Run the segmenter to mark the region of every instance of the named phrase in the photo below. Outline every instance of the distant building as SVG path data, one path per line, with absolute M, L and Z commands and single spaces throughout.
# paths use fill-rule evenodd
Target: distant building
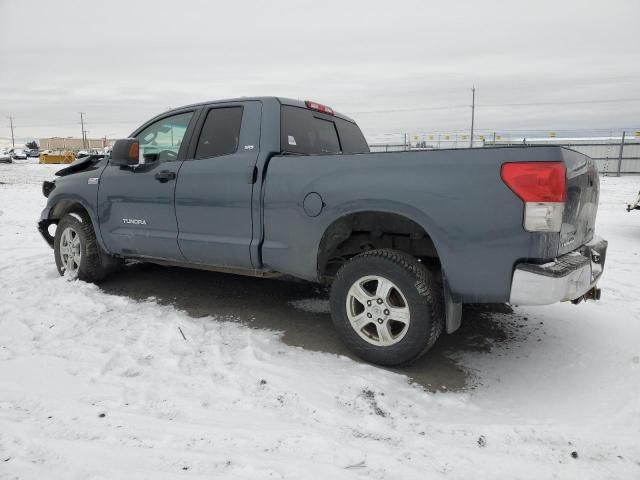
M 51 137 L 49 138 L 42 138 L 38 141 L 41 150 L 68 150 L 77 151 L 87 149 L 98 149 L 113 145 L 116 140 L 103 138 L 95 139 L 86 139 L 83 146 L 83 140 L 80 138 L 66 137 L 68 138 L 56 137 Z

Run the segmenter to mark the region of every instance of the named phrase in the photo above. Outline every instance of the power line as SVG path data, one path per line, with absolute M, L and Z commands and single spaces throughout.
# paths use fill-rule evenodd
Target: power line
M 613 99 L 603 99 L 572 101 L 525 102 L 517 103 L 499 103 L 475 104 L 473 108 L 515 107 L 530 106 L 576 105 L 589 104 L 623 103 L 640 102 L 640 98 L 615 98 Z M 464 109 L 469 108 L 468 104 L 454 104 L 450 105 L 440 105 L 410 108 L 388 109 L 346 112 L 349 115 L 364 115 L 371 114 L 412 112 L 445 110 Z M 98 126 L 116 125 L 121 126 L 137 125 L 141 123 L 131 119 L 125 120 L 95 121 L 91 124 Z M 73 125 L 72 123 L 50 123 L 34 124 L 26 126 L 30 128 L 64 127 Z M 84 112 L 80 112 L 81 116 L 81 124 L 83 121 L 83 117 Z
M 468 108 L 468 104 L 466 105 L 456 105 L 424 107 L 415 108 L 399 109 L 375 110 L 368 111 L 350 112 L 345 112 L 346 114 L 351 115 L 375 114 L 382 113 L 397 113 L 417 111 L 440 110 L 448 110 L 457 109 Z
M 500 135 L 512 135 L 533 134 L 554 132 L 558 133 L 580 135 L 580 134 L 593 136 L 595 134 L 611 134 L 615 132 L 629 131 L 640 132 L 640 126 L 632 127 L 626 127 L 604 128 L 588 128 L 572 129 L 556 128 L 532 129 L 485 128 L 481 129 L 474 128 L 474 138 L 479 134 L 486 135 L 496 133 Z M 402 136 L 408 133 L 411 135 L 422 136 L 443 134 L 444 135 L 457 135 L 464 136 L 468 135 L 469 130 L 464 128 L 454 128 L 450 129 L 437 129 L 429 130 L 421 129 L 417 130 L 405 129 L 399 129 L 389 130 L 378 133 L 372 133 L 367 136 L 380 137 Z
M 483 107 L 507 107 L 516 106 L 514 107 L 523 106 L 542 106 L 565 105 L 595 104 L 616 103 L 621 103 L 636 102 L 640 101 L 640 98 L 618 98 L 616 99 L 601 99 L 587 100 L 565 101 L 534 102 L 516 103 L 492 104 L 479 105 Z
M 25 126 L 28 128 L 48 128 L 77 126 L 77 123 L 71 122 L 61 122 L 59 123 L 43 123 L 29 124 Z M 132 121 L 98 122 L 92 121 L 92 125 L 97 126 L 116 126 L 120 125 L 127 126 L 137 126 L 142 124 L 144 120 L 138 121 Z
M 618 98 L 616 99 L 584 100 L 580 101 L 559 101 L 537 102 L 509 103 L 483 104 L 475 105 L 478 107 L 488 108 L 499 107 L 541 106 L 568 105 L 594 104 L 617 103 L 640 102 L 640 98 Z M 441 105 L 439 106 L 421 107 L 401 109 L 394 109 L 376 110 L 352 112 L 345 112 L 349 115 L 355 115 L 385 113 L 396 113 L 435 110 L 448 110 L 468 108 L 468 105 Z

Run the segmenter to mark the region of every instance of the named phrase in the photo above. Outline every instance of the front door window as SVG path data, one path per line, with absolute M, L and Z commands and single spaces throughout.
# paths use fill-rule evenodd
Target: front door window
M 176 160 L 190 120 L 194 112 L 186 112 L 179 114 L 164 118 L 150 125 L 137 135 L 139 142 L 141 155 L 141 163 L 149 163 Z

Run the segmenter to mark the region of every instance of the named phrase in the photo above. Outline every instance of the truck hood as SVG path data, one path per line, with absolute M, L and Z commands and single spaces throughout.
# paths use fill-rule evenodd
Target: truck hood
M 56 172 L 55 175 L 61 177 L 65 176 L 84 170 L 89 167 L 103 160 L 103 158 L 95 155 L 91 155 L 76 160 L 66 167 Z

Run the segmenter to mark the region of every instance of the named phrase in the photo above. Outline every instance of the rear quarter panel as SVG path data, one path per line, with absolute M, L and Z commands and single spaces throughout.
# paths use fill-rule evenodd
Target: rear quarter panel
M 309 280 L 317 280 L 317 251 L 324 232 L 334 221 L 348 214 L 363 211 L 380 211 L 403 215 L 421 225 L 433 240 L 455 297 L 463 302 L 502 302 L 508 300 L 514 263 L 522 259 L 545 259 L 557 255 L 558 234 L 528 233 L 523 228 L 523 202 L 500 180 L 501 163 L 516 161 L 557 161 L 562 159 L 560 149 L 556 147 L 508 147 L 494 148 L 365 154 L 273 157 L 269 163 L 264 187 L 263 210 L 264 234 L 262 248 L 262 262 L 266 267 Z M 319 216 L 311 217 L 304 212 L 303 200 L 310 191 L 321 195 L 325 206 Z

